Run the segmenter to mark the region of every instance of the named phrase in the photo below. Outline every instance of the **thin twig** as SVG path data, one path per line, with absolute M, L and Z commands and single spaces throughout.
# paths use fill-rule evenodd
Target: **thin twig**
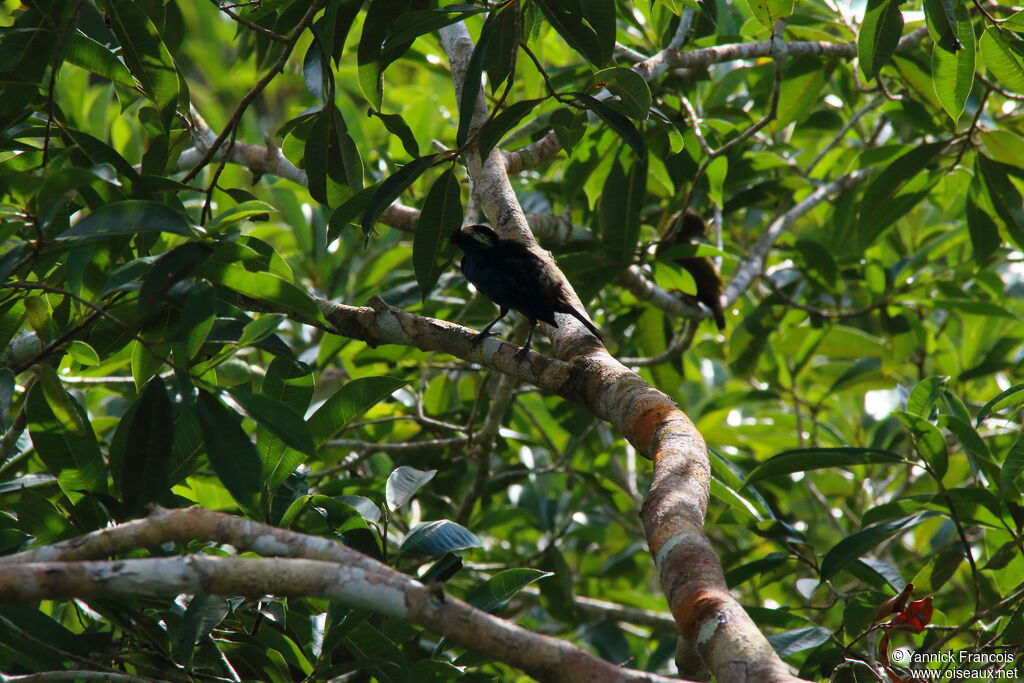
M 306 30 L 318 11 L 324 6 L 327 0 L 313 0 L 306 12 L 294 29 L 286 36 L 284 52 L 271 68 L 241 100 L 233 112 L 223 130 L 212 143 L 193 170 L 186 174 L 181 182 L 188 183 L 206 166 L 239 124 L 242 116 L 248 107 L 255 99 L 283 69 L 301 34 Z

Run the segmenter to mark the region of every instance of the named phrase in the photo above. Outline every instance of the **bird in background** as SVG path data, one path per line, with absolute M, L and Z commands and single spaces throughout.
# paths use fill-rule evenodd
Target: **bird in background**
M 593 323 L 570 303 L 559 277 L 548 264 L 521 242 L 513 239 L 502 238 L 487 225 L 468 225 L 452 233 L 451 240 L 464 253 L 459 265 L 465 277 L 481 293 L 499 307 L 499 315 L 472 339 L 472 344 L 480 344 L 490 333 L 490 329 L 512 309 L 529 319 L 530 329 L 525 344 L 516 354 L 517 360 L 521 360 L 531 347 L 532 336 L 538 320 L 558 328 L 554 313 L 569 314 L 578 320 L 599 340 L 603 339 Z
M 689 272 L 696 284 L 696 299 L 711 310 L 716 325 L 719 330 L 725 330 L 725 319 L 721 301 L 722 281 L 712 259 L 708 257 L 681 257 L 673 260 Z M 688 245 L 696 245 L 704 241 L 706 230 L 705 220 L 693 211 L 687 210 L 674 224 L 658 245 L 655 253 L 660 254 L 673 246 Z

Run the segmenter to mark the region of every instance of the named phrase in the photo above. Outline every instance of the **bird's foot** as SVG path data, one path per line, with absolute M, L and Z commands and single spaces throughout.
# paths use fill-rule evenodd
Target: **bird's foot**
M 529 351 L 530 351 L 530 347 L 528 345 L 521 348 L 514 354 L 514 358 L 517 363 L 519 363 L 525 360 Z
M 471 346 L 474 347 L 481 345 L 486 338 L 492 336 L 496 336 L 492 333 L 487 331 L 483 331 L 473 336 L 470 342 Z

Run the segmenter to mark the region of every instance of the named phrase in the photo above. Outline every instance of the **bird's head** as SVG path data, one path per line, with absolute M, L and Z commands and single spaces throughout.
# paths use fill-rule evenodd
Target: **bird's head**
M 677 235 L 677 239 L 684 239 L 688 241 L 698 240 L 706 235 L 706 225 L 704 219 L 691 210 L 687 210 L 682 217 Z
M 488 226 L 477 224 L 463 227 L 453 232 L 451 236 L 451 241 L 459 247 L 463 252 L 474 250 L 486 250 L 497 246 L 499 238 L 496 232 Z

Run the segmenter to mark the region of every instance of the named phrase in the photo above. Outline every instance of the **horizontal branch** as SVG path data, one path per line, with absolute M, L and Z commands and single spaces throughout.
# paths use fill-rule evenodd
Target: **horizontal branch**
M 239 595 L 256 598 L 266 595 L 316 597 L 332 599 L 414 623 L 474 651 L 515 666 L 541 681 L 611 681 L 665 683 L 678 680 L 621 668 L 567 642 L 527 630 L 435 590 L 379 562 L 335 542 L 207 510 L 190 508 L 173 510 L 158 509 L 151 517 L 94 532 L 82 537 L 0 559 L 0 603 L 67 598 L 161 596 L 170 598 L 182 594 Z M 288 558 L 247 558 L 200 555 L 95 562 L 99 558 L 174 541 L 206 540 L 232 545 L 239 550 Z

